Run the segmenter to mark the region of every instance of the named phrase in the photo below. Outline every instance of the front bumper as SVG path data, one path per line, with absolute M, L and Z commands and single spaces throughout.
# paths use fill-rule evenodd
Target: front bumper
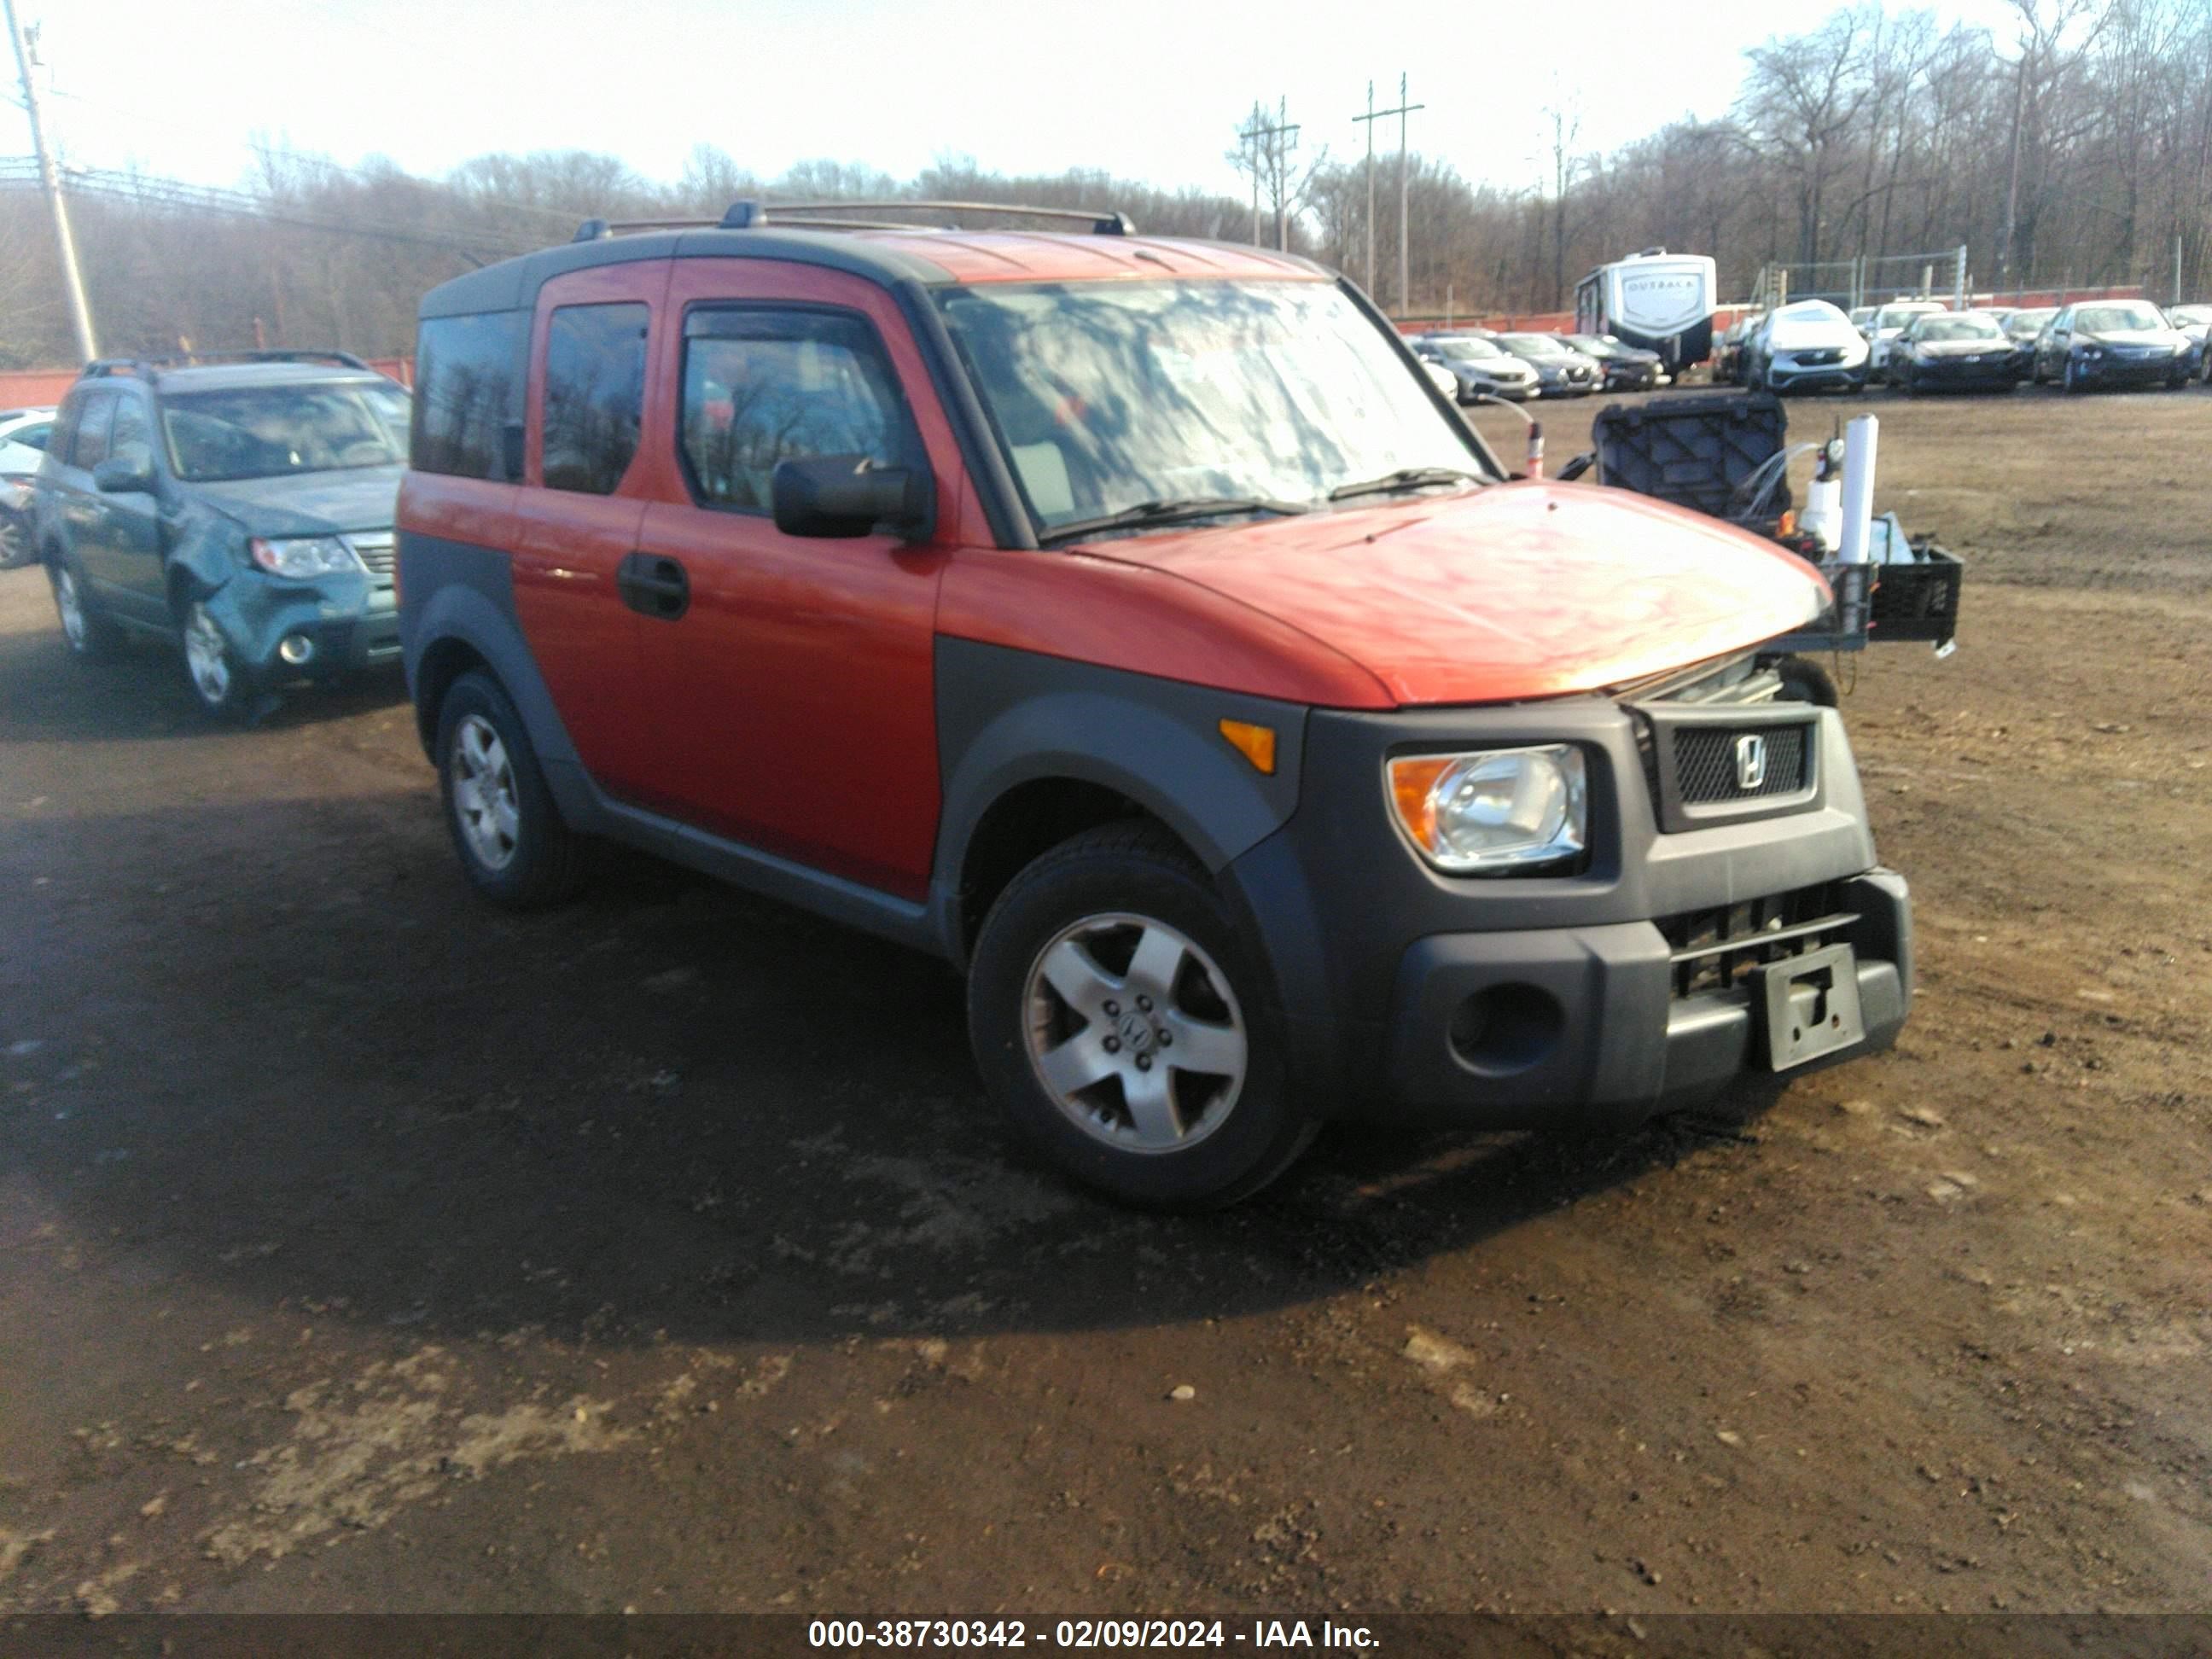
M 1836 1058 L 1887 1047 L 1903 1023 L 1912 981 L 1910 906 L 1903 880 L 1878 866 L 1849 743 L 1836 712 L 1790 707 L 1785 718 L 1809 720 L 1814 785 L 1787 801 L 1749 800 L 1725 808 L 1657 805 L 1645 759 L 1654 732 L 1644 716 L 1599 696 L 1509 707 L 1360 714 L 1315 710 L 1305 722 L 1297 811 L 1285 826 L 1224 869 L 1220 878 L 1265 947 L 1292 1047 L 1292 1068 L 1328 1115 L 1481 1129 L 1626 1127 L 1765 1069 L 1765 1014 L 1749 978 L 1703 975 L 1690 962 L 1709 953 L 1694 921 L 1767 899 L 1816 899 L 1827 927 L 1805 946 L 1848 942 L 1853 947 L 1864 1038 Z M 1573 874 L 1473 880 L 1439 874 L 1413 854 L 1389 817 L 1382 781 L 1391 753 L 1571 741 L 1583 750 L 1589 782 L 1591 852 Z
M 308 580 L 288 580 L 250 571 L 239 574 L 209 597 L 206 604 L 246 672 L 266 683 L 299 677 L 333 678 L 399 662 L 401 653 L 398 607 L 391 583 L 364 574 L 339 573 Z M 285 641 L 304 639 L 309 648 L 306 659 L 294 664 L 282 654 Z
M 1830 389 L 1862 391 L 1867 383 L 1868 371 L 1866 364 L 1801 366 L 1777 362 L 1770 365 L 1766 375 L 1767 385 L 1776 392 Z
M 1994 361 L 1978 362 L 1937 359 L 1913 363 L 1908 371 L 1914 383 L 1927 389 L 1952 388 L 2009 388 L 2016 385 L 2021 374 L 2008 354 Z
M 2077 354 L 2073 360 L 2085 382 L 2092 386 L 2161 386 L 2186 375 L 2187 358 L 2171 355 L 2146 358 L 2126 358 L 2106 356 L 2092 358 Z
M 1655 923 L 1636 922 L 1591 928 L 1431 936 L 1409 946 L 1400 965 L 1386 1070 L 1401 1115 L 1424 1121 L 1539 1127 L 1567 1120 L 1580 1127 L 1631 1127 L 1655 1114 L 1709 1098 L 1738 1078 L 1767 1070 L 1765 1017 L 1760 998 L 1742 986 L 1675 995 L 1670 945 Z M 1905 1020 L 1909 988 L 1911 912 L 1904 879 L 1879 867 L 1842 884 L 1844 902 L 1858 918 L 1846 936 L 1853 946 L 1863 1039 L 1816 1062 L 1829 1064 L 1890 1047 Z

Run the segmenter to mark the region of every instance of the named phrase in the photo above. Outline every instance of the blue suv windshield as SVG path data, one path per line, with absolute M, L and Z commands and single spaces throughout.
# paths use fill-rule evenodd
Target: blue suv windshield
M 396 383 L 339 382 L 319 384 L 249 386 L 169 395 L 163 398 L 163 423 L 175 475 L 185 482 L 216 482 L 404 464 L 407 453 L 408 397 Z

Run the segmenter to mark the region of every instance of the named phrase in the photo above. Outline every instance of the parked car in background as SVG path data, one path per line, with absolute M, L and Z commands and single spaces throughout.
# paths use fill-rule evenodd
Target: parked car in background
M 2014 355 L 2014 364 L 2019 380 L 2033 379 L 2036 347 L 2042 331 L 2057 314 L 2057 307 L 2025 307 L 2011 311 L 2005 317 L 2002 325 Z
M 408 395 L 404 388 L 343 353 L 266 352 L 152 360 L 104 360 L 90 364 L 64 401 L 35 484 L 34 532 L 70 650 L 82 659 L 104 654 L 133 632 L 179 643 L 193 695 L 212 714 L 250 719 L 265 711 L 285 681 L 328 678 L 399 658 L 392 530 L 397 490 L 407 452 Z
M 2140 300 L 2087 301 L 2061 308 L 2039 337 L 2033 377 L 2039 384 L 2055 380 L 2069 392 L 2077 393 L 2101 387 L 2179 386 L 2189 375 L 2192 349 L 2188 336 L 2172 326 L 2155 305 Z
M 1831 389 L 1860 392 L 1867 383 L 1869 347 L 1842 311 L 1826 301 L 1796 301 L 1767 313 L 1744 347 L 1743 385 L 1778 393 Z
M 1426 334 L 1412 342 L 1416 355 L 1448 370 L 1455 379 L 1457 401 L 1468 404 L 1482 395 L 1520 402 L 1539 395 L 1540 376 L 1533 366 L 1503 349 L 1493 337 L 1482 334 Z
M 1419 359 L 1420 366 L 1425 376 L 1440 394 L 1453 399 L 1455 403 L 1459 401 L 1460 382 L 1455 374 L 1440 362 L 1425 357 Z
M 2017 357 L 2001 325 L 1993 319 L 1977 313 L 1941 313 L 1917 316 L 1891 342 L 1891 380 L 1907 393 L 1941 390 L 2013 390 L 2021 379 Z
M 2166 307 L 2166 313 L 2171 323 L 2190 338 L 2192 343 L 2191 373 L 2212 382 L 2212 350 L 2208 350 L 2208 331 L 2212 331 L 2212 305 L 2189 304 Z
M 1603 391 L 1640 391 L 1655 389 L 1668 378 L 1663 372 L 1662 360 L 1657 352 L 1628 345 L 1614 337 L 1577 334 L 1554 337 L 1569 347 L 1600 362 Z
M 1877 308 L 1871 306 L 1860 306 L 1849 310 L 1848 319 L 1853 327 L 1864 337 L 1870 331 L 1873 319 Z
M 1497 336 L 1497 344 L 1533 368 L 1538 375 L 1540 397 L 1549 398 L 1588 396 L 1599 390 L 1603 371 L 1598 361 L 1548 335 L 1531 333 L 1508 333 Z
M 1881 306 L 1869 320 L 1865 336 L 1869 345 L 1869 378 L 1878 382 L 1887 379 L 1887 358 L 1890 344 L 1915 317 L 1948 310 L 1943 302 L 1933 301 L 1903 301 Z
M 465 878 L 491 903 L 543 906 L 574 890 L 585 836 L 620 840 L 945 959 L 965 975 L 967 1030 L 987 1095 L 1036 1155 L 1124 1201 L 1182 1207 L 1231 1203 L 1282 1173 L 1331 1115 L 1497 1128 L 1631 1125 L 1730 1085 L 1887 1044 L 1905 1021 L 1912 977 L 1905 884 L 1880 866 L 1838 711 L 1788 700 L 1759 652 L 1822 613 L 1830 591 L 1812 565 L 1728 528 L 1594 486 L 1509 481 L 1496 454 L 1406 373 L 1406 344 L 1330 272 L 1285 254 L 1137 235 L 1119 216 L 1068 215 L 1116 234 L 992 234 L 961 204 L 896 204 L 968 228 L 830 232 L 741 203 L 716 222 L 580 240 L 451 279 L 421 301 L 414 455 L 399 502 L 403 633 L 417 725 Z
M 0 570 L 31 563 L 33 544 L 31 534 L 31 481 L 41 463 L 55 411 L 51 408 L 0 410 Z
M 1743 384 L 1744 346 L 1759 322 L 1760 313 L 1747 313 L 1730 324 L 1716 340 L 1711 360 L 1711 380 L 1716 384 Z

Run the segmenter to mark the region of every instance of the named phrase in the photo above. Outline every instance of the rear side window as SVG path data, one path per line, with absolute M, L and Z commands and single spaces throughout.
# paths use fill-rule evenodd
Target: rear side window
M 896 384 L 870 326 L 858 317 L 832 313 L 756 309 L 694 310 L 685 321 L 681 444 L 693 488 L 703 504 L 756 512 L 769 510 L 769 481 L 776 463 L 787 459 L 853 455 L 887 465 L 902 465 L 918 450 Z
M 418 338 L 410 464 L 418 471 L 493 480 L 507 479 L 504 433 L 508 423 L 521 419 L 529 313 L 524 310 L 428 319 L 422 324 Z
M 609 495 L 618 486 L 637 450 L 641 417 L 648 308 L 640 302 L 563 307 L 552 312 L 549 325 L 542 422 L 543 480 L 548 489 Z
M 110 434 L 116 395 L 111 391 L 100 391 L 88 394 L 78 414 L 70 461 L 77 469 L 88 470 L 105 459 L 110 453 Z

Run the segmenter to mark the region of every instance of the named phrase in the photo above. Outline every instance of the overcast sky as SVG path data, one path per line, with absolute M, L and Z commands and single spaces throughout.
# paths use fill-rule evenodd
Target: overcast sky
M 484 151 L 572 147 L 617 153 L 648 177 L 672 180 L 694 143 L 714 142 L 763 177 L 817 156 L 874 165 L 904 179 L 940 155 L 964 155 L 1006 173 L 1093 167 L 1160 185 L 1243 189 L 1223 155 L 1254 98 L 1285 96 L 1306 149 L 1359 157 L 1366 142 L 1354 122 L 1372 76 L 1382 108 L 1395 103 L 1399 72 L 1411 71 L 1413 147 L 1446 157 L 1469 179 L 1520 187 L 1538 178 L 1547 142 L 1543 108 L 1561 100 L 1580 111 L 1583 149 L 1614 147 L 1682 114 L 1725 111 L 1747 46 L 1815 25 L 1830 0 L 1701 0 L 1677 8 L 1613 0 L 1516 10 L 1511 26 L 1486 38 L 1477 7 L 1407 0 L 1322 7 L 1295 0 L 1118 0 L 1079 7 L 1037 0 L 634 0 L 586 4 L 578 0 L 225 0 L 191 9 L 168 0 L 17 0 L 22 21 L 40 22 L 56 90 L 50 113 L 71 160 L 226 185 L 239 181 L 252 132 L 349 164 L 380 152 L 414 173 L 435 174 Z M 1946 0 L 1939 13 L 2002 27 L 2003 0 Z M 0 155 L 29 151 L 21 117 L 0 106 Z M 1395 150 L 1395 121 L 1377 148 Z

